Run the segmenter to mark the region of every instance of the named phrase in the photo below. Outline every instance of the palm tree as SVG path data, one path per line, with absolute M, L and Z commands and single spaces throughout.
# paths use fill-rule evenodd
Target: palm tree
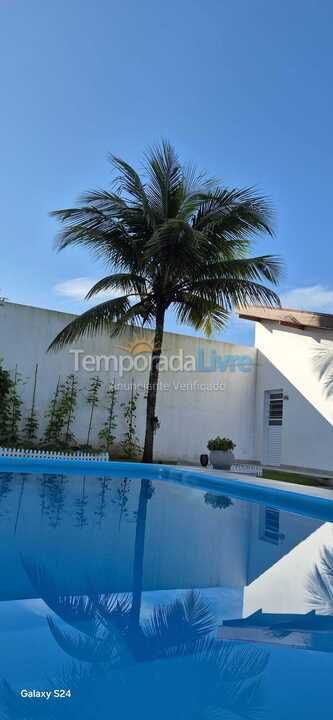
M 173 308 L 179 321 L 208 335 L 223 328 L 233 308 L 254 303 L 258 304 L 279 305 L 278 295 L 261 281 L 277 284 L 281 265 L 277 257 L 267 255 L 250 257 L 252 238 L 261 231 L 272 235 L 272 210 L 267 199 L 255 193 L 253 188 L 239 189 L 220 187 L 216 181 L 207 179 L 190 168 L 182 166 L 173 147 L 167 141 L 146 153 L 142 178 L 125 160 L 110 156 L 115 175 L 111 190 L 94 190 L 82 196 L 79 207 L 51 212 L 63 226 L 57 244 L 59 250 L 75 245 L 88 248 L 96 258 L 104 260 L 111 273 L 95 284 L 86 296 L 88 300 L 103 292 L 110 292 L 110 299 L 88 310 L 63 329 L 51 343 L 50 349 L 57 350 L 80 338 L 106 332 L 113 336 L 134 325 L 149 326 L 155 329 L 147 396 L 146 425 L 143 462 L 152 462 L 154 435 L 157 423 L 155 411 L 160 360 L 167 309 Z M 111 298 L 114 291 L 122 295 Z
M 312 609 L 316 610 L 319 614 L 328 615 L 333 615 L 333 548 L 324 546 L 321 553 L 319 560 L 314 566 L 308 578 L 308 595 L 310 603 Z

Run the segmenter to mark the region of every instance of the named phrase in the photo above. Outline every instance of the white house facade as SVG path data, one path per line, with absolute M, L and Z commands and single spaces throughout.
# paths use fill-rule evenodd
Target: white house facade
M 330 369 L 333 365 L 333 316 L 290 310 L 253 308 L 240 312 L 240 317 L 251 318 L 256 324 L 255 348 L 172 333 L 165 333 L 160 376 L 157 413 L 160 423 L 156 436 L 156 456 L 157 460 L 197 464 L 201 453 L 206 452 L 207 440 L 217 435 L 231 437 L 236 444 L 236 459 L 242 461 L 256 461 L 268 466 L 303 469 L 333 476 L 333 385 L 330 381 Z M 92 377 L 98 376 L 102 382 L 98 405 L 95 410 L 91 443 L 98 445 L 98 432 L 105 420 L 105 391 L 113 379 L 118 389 L 117 436 L 120 443 L 126 429 L 122 406 L 129 400 L 132 384 L 137 390 L 137 431 L 142 443 L 145 420 L 145 395 L 148 378 L 148 366 L 152 337 L 151 331 L 127 333 L 113 339 L 105 335 L 84 340 L 58 353 L 47 353 L 48 346 L 55 336 L 74 316 L 63 313 L 9 303 L 0 306 L 0 356 L 3 366 L 13 373 L 21 373 L 19 389 L 23 402 L 23 422 L 31 407 L 34 378 L 37 372 L 36 401 L 40 438 L 45 430 L 47 409 L 58 382 L 74 373 L 79 390 L 73 430 L 77 443 L 85 443 L 89 421 L 88 388 Z

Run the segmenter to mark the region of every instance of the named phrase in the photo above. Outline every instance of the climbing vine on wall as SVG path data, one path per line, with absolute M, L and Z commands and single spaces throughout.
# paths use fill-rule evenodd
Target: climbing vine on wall
M 94 431 L 94 437 L 98 437 L 97 449 L 111 451 L 117 445 L 118 403 L 118 390 L 115 377 L 108 387 L 102 401 L 102 381 L 99 376 L 91 378 L 85 393 L 85 400 L 90 409 L 86 422 L 86 443 L 78 445 L 73 431 L 80 390 L 77 375 L 71 374 L 63 379 L 59 376 L 54 390 L 44 414 L 45 422 L 41 423 L 38 410 L 40 381 L 38 363 L 36 363 L 33 375 L 30 380 L 32 385 L 29 398 L 29 387 L 27 393 L 29 405 L 22 415 L 22 407 L 21 388 L 23 381 L 17 366 L 11 371 L 5 368 L 0 359 L 0 445 L 11 447 L 40 447 L 52 450 L 88 448 L 92 450 L 91 443 L 97 405 L 101 402 L 105 412 L 105 420 L 103 425 Z M 130 459 L 138 457 L 142 451 L 137 433 L 137 403 L 139 395 L 132 379 L 129 400 L 120 404 L 126 427 L 125 432 L 119 444 L 122 455 Z M 45 427 L 42 438 L 40 437 L 39 430 L 41 424 Z M 156 430 L 159 424 L 156 417 Z
M 10 394 L 12 387 L 12 380 L 9 371 L 3 368 L 1 360 L 0 363 L 0 396 L 1 400 L 0 407 L 0 445 L 7 445 L 10 411 Z
M 100 390 L 102 385 L 101 379 L 97 376 L 92 378 L 88 387 L 87 402 L 90 407 L 89 420 L 87 438 L 87 447 L 90 447 L 90 443 L 92 426 L 94 413 L 99 401 Z
M 75 413 L 79 389 L 77 378 L 72 374 L 67 377 L 63 383 L 60 382 L 60 377 L 46 413 L 47 421 L 47 425 L 44 437 L 44 445 L 50 447 L 63 448 L 70 447 L 75 441 L 74 435 L 72 429 L 75 418 Z
M 115 432 L 117 425 L 117 416 L 115 411 L 117 403 L 117 391 L 115 382 L 115 378 L 106 391 L 106 402 L 107 418 L 99 433 L 99 438 L 102 443 L 102 445 L 107 452 L 110 452 L 115 442 L 116 438 Z
M 35 442 L 37 438 L 39 423 L 36 410 L 36 399 L 37 385 L 38 367 L 38 363 L 36 363 L 34 376 L 34 380 L 32 397 L 32 401 L 30 410 L 25 422 L 23 430 L 23 438 L 26 443 L 30 444 Z
M 59 405 L 60 383 L 60 376 L 59 376 L 55 390 L 52 396 L 46 411 L 46 417 L 47 423 L 44 435 L 43 444 L 48 447 L 56 447 L 60 440 L 60 436 L 62 425 L 62 420 L 59 414 Z
M 139 393 L 135 390 L 133 380 L 131 381 L 131 392 L 130 397 L 127 403 L 122 403 L 121 405 L 124 409 L 124 417 L 127 428 L 121 443 L 121 447 L 125 456 L 131 459 L 135 458 L 142 452 L 137 435 L 136 425 L 137 401 L 139 397 Z
M 19 441 L 19 429 L 22 413 L 22 400 L 20 394 L 20 387 L 22 383 L 22 378 L 16 366 L 13 375 L 0 365 L 0 396 L 1 400 L 0 407 L 0 441 L 1 445 L 15 447 Z

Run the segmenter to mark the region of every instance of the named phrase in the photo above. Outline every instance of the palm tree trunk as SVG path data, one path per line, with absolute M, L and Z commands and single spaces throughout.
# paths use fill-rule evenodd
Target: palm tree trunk
M 147 397 L 146 425 L 144 449 L 142 462 L 153 463 L 153 452 L 155 425 L 155 413 L 159 371 L 159 364 L 162 348 L 164 329 L 164 325 L 165 309 L 157 311 L 156 318 L 156 325 L 149 378 Z
M 131 617 L 132 627 L 136 629 L 139 627 L 143 585 L 143 569 L 145 541 L 147 510 L 148 501 L 151 497 L 152 493 L 151 481 L 142 479 L 141 483 L 137 516 L 135 542 L 135 548 L 133 570 L 132 604 Z

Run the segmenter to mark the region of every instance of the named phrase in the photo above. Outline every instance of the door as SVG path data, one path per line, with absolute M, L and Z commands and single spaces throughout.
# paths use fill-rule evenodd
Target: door
M 265 403 L 265 463 L 268 465 L 279 466 L 281 462 L 282 425 L 283 423 L 283 390 L 272 390 L 266 392 Z

